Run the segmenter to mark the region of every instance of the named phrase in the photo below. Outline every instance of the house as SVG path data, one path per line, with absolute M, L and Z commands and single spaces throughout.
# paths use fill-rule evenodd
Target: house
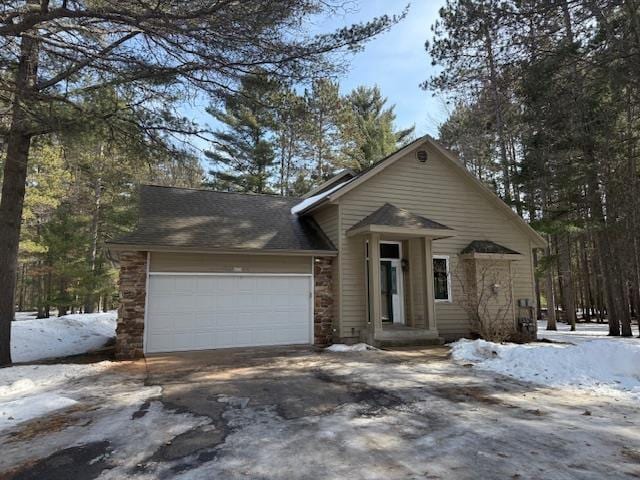
M 111 251 L 119 257 L 121 302 L 117 333 L 117 353 L 120 358 L 135 357 L 148 353 L 251 346 L 365 341 L 374 344 L 415 344 L 436 343 L 469 335 L 473 328 L 468 299 L 490 298 L 483 311 L 498 312 L 515 327 L 522 310 L 535 304 L 533 250 L 545 246 L 543 238 L 467 170 L 453 155 L 428 136 L 412 142 L 359 174 L 345 170 L 300 199 L 153 186 L 141 186 L 139 221 L 136 231 L 110 244 Z M 503 276 L 487 285 L 480 285 L 482 265 L 489 265 Z

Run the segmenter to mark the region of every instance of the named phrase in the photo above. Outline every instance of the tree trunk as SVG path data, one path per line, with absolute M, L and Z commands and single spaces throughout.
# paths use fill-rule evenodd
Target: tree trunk
M 587 253 L 586 242 L 583 234 L 580 240 L 580 253 L 582 256 L 582 273 L 583 279 L 582 283 L 584 299 L 584 309 L 583 314 L 585 321 L 591 322 L 591 313 L 593 305 L 593 297 L 591 287 L 591 270 L 589 264 L 589 258 Z
M 89 261 L 91 276 L 91 281 L 89 287 L 92 290 L 86 294 L 84 301 L 84 313 L 93 313 L 95 309 L 95 302 L 96 264 L 97 256 L 100 220 L 102 196 L 102 176 L 98 174 L 94 188 L 94 205 L 91 229 L 91 248 L 89 254 Z M 104 152 L 103 145 L 101 144 L 99 154 L 100 161 L 101 163 Z
M 17 277 L 17 260 L 27 168 L 27 163 L 31 137 L 21 131 L 21 127 L 14 121 L 8 138 L 7 155 L 4 170 L 2 193 L 0 204 L 0 283 L 0 340 L 0 365 L 7 365 L 11 363 L 10 345 L 11 325 L 14 318 L 14 300 Z
M 23 102 L 28 101 L 37 77 L 38 43 L 31 35 L 21 36 L 20 51 L 15 78 L 16 91 L 13 100 L 11 114 L 11 123 L 7 138 L 7 150 L 3 174 L 2 191 L 0 201 L 0 286 L 0 358 L 0 366 L 9 365 L 11 361 L 10 339 L 11 335 L 11 325 L 14 318 L 16 281 L 19 241 L 27 172 L 27 165 L 32 135 L 29 126 L 29 120 Z M 31 0 L 27 3 L 38 5 L 37 1 Z
M 507 152 L 502 109 L 500 95 L 498 88 L 497 69 L 495 62 L 493 47 L 493 41 L 489 27 L 485 24 L 484 31 L 484 40 L 489 69 L 491 90 L 496 126 L 496 134 L 497 134 L 501 160 L 501 168 L 503 176 L 504 194 L 504 200 L 510 207 L 512 203 L 511 186 L 510 164 Z
M 615 282 L 614 278 L 615 274 L 612 270 L 610 265 L 611 259 L 611 252 L 608 247 L 608 240 L 603 232 L 596 233 L 596 248 L 603 279 L 602 283 L 604 287 L 604 297 L 610 336 L 620 336 L 620 321 L 619 323 L 620 314 L 617 303 Z
M 570 239 L 568 233 L 563 233 L 558 237 L 559 242 L 558 246 L 559 254 L 559 279 L 561 286 L 561 298 L 565 321 L 571 326 L 571 331 L 575 331 L 576 325 L 576 319 L 575 298 L 573 284 L 573 278 L 571 264 L 571 258 Z
M 540 280 L 539 276 L 534 272 L 537 272 L 538 266 L 538 256 L 539 254 L 538 249 L 534 249 L 533 252 L 534 274 L 535 289 L 536 303 L 536 320 L 542 320 L 541 307 L 541 301 Z
M 26 261 L 22 266 L 20 274 L 20 286 L 18 298 L 18 311 L 24 311 L 26 282 L 25 283 L 25 279 L 27 270 Z
M 553 269 L 551 265 L 548 266 L 545 276 L 545 286 L 547 297 L 547 330 L 557 330 L 556 306 L 554 292 Z M 547 258 L 551 258 L 551 239 L 549 235 L 546 242 L 548 242 L 545 253 Z

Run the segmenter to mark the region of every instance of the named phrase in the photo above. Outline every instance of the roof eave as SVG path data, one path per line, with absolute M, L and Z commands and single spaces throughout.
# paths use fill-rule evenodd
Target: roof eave
M 311 197 L 334 184 L 338 182 L 345 177 L 349 175 L 353 178 L 357 175 L 351 168 L 346 168 L 331 178 L 304 194 L 301 198 L 305 199 Z
M 522 254 L 518 253 L 501 254 L 495 253 L 482 253 L 472 252 L 470 253 L 461 254 L 460 257 L 462 259 L 490 260 L 499 260 L 516 261 L 522 259 Z
M 131 251 L 165 252 L 170 253 L 191 253 L 214 254 L 236 254 L 259 255 L 275 255 L 298 256 L 337 256 L 337 250 L 313 250 L 291 249 L 252 249 L 238 248 L 234 249 L 226 248 L 217 248 L 194 246 L 170 246 L 143 244 L 107 242 L 106 244 L 109 250 L 114 252 Z
M 296 213 L 296 215 L 300 217 L 312 212 L 326 205 L 328 205 L 334 203 L 333 200 L 332 202 L 328 196 L 320 201 L 307 207 L 307 208 Z
M 386 234 L 400 236 L 407 238 L 414 238 L 423 237 L 430 238 L 434 240 L 456 236 L 455 231 L 450 229 L 435 229 L 419 228 L 397 227 L 385 225 L 370 224 L 358 228 L 347 230 L 347 236 L 350 237 L 372 233 Z

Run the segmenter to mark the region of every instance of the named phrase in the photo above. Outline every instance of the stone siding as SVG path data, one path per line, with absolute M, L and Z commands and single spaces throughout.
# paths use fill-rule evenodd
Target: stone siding
M 334 257 L 316 257 L 314 260 L 314 343 L 317 345 L 327 345 L 332 343 L 333 337 L 333 324 L 335 303 L 334 300 L 334 289 L 333 280 L 334 270 Z
M 143 345 L 147 268 L 147 252 L 121 252 L 120 257 L 120 271 L 119 286 L 120 302 L 118 310 L 118 317 L 116 335 L 116 359 L 130 359 L 144 357 Z

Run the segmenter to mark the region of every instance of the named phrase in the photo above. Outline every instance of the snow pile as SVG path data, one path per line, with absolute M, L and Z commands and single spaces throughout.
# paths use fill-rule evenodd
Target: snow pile
M 365 343 L 358 343 L 353 345 L 339 344 L 334 344 L 324 349 L 331 352 L 360 352 L 368 350 L 376 350 L 376 348 L 369 345 Z
M 340 188 L 351 180 L 347 180 L 339 183 L 335 186 L 329 189 L 318 194 L 305 199 L 301 202 L 295 205 L 291 209 L 291 213 L 296 214 L 319 202 L 327 197 L 332 193 Z
M 71 406 L 77 403 L 75 400 L 53 393 L 44 393 L 5 402 L 0 401 L 0 430 L 21 422 L 44 415 L 50 412 Z
M 108 361 L 90 365 L 57 365 L 23 366 L 0 369 L 0 430 L 24 421 L 41 416 L 53 411 L 69 407 L 78 402 L 64 395 L 64 384 L 69 381 L 88 376 L 98 374 L 110 368 L 113 364 Z
M 478 367 L 514 377 L 523 380 L 551 386 L 578 387 L 583 389 L 609 391 L 614 390 L 629 392 L 640 398 L 640 342 L 633 343 L 621 342 L 617 340 L 604 340 L 586 341 L 577 345 L 530 344 L 526 345 L 492 343 L 481 340 L 461 340 L 452 344 L 452 354 L 455 360 L 472 362 Z
M 25 362 L 48 358 L 62 357 L 80 354 L 101 348 L 110 342 L 115 336 L 117 314 L 116 310 L 105 313 L 83 314 L 74 314 L 56 318 L 35 319 L 14 321 L 12 325 L 12 336 L 11 340 L 12 358 L 14 362 Z

